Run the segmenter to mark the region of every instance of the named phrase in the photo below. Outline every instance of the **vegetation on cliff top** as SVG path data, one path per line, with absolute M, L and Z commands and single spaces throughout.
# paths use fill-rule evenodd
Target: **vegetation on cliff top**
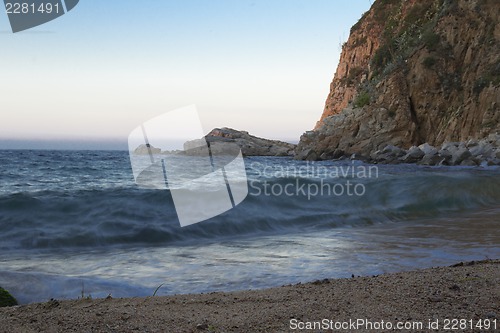
M 435 71 L 439 76 L 442 86 L 447 93 L 455 89 L 461 90 L 460 79 L 456 77 L 458 72 L 451 73 L 443 68 L 450 56 L 451 45 L 440 34 L 436 29 L 439 20 L 448 15 L 462 15 L 457 0 L 419 0 L 409 5 L 407 0 L 376 0 L 373 5 L 351 29 L 351 34 L 356 36 L 349 48 L 354 48 L 361 44 L 366 42 L 366 33 L 376 33 L 380 35 L 380 44 L 371 57 L 369 70 L 359 67 L 355 67 L 350 70 L 347 76 L 341 79 L 341 83 L 350 86 L 358 86 L 358 98 L 353 101 L 356 108 L 369 103 L 369 99 L 360 90 L 366 90 L 366 86 L 375 86 L 381 79 L 395 71 L 407 71 L 407 60 L 418 50 L 426 49 L 428 53 L 422 64 L 426 69 Z M 500 86 L 500 63 L 497 62 L 489 67 L 474 83 L 473 92 L 478 96 L 487 86 Z M 491 22 L 486 22 L 487 30 L 480 43 L 490 44 L 495 43 L 494 30 L 495 24 Z M 488 4 L 489 0 L 478 0 L 475 4 L 475 11 L 480 12 L 482 6 Z M 360 75 L 370 78 L 371 82 L 363 82 Z M 470 21 L 471 26 L 477 26 L 478 22 Z M 360 28 L 364 31 L 359 33 Z
M 384 72 L 389 72 L 403 63 L 410 55 L 415 50 L 422 47 L 426 47 L 429 51 L 437 51 L 443 47 L 440 36 L 433 31 L 440 16 L 445 12 L 446 0 L 433 1 L 422 1 L 409 8 L 406 13 L 403 11 L 404 1 L 398 0 L 380 0 L 375 3 L 385 8 L 380 8 L 374 13 L 382 13 L 374 16 L 377 23 L 383 26 L 382 41 L 380 48 L 376 51 L 371 62 L 376 76 Z

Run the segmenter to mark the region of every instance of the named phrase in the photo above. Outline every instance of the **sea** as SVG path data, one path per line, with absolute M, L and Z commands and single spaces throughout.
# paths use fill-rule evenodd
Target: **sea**
M 372 165 L 352 160 L 309 162 L 283 157 L 248 157 L 244 159 L 247 176 L 248 194 L 245 200 L 226 212 L 202 222 L 184 227 L 180 225 L 170 190 L 143 189 L 135 183 L 128 151 L 2 150 L 0 154 L 0 286 L 10 291 L 21 304 L 58 299 L 152 296 L 266 288 L 332 278 L 349 278 L 453 264 L 464 261 L 500 258 L 500 167 L 429 167 L 413 165 Z

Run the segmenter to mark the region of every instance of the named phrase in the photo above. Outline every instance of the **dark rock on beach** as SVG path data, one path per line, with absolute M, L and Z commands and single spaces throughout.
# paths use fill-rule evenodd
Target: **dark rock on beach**
M 5 307 L 14 306 L 18 304 L 16 299 L 7 291 L 1 287 L 0 288 L 0 307 Z

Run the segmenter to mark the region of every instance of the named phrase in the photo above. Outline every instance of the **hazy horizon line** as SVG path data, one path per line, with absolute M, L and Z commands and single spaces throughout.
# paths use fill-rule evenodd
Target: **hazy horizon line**
M 44 138 L 39 139 L 33 138 L 0 138 L 0 150 L 106 150 L 129 151 L 127 138 L 123 139 L 113 138 L 90 138 L 86 139 L 64 138 L 57 139 L 53 138 L 48 139 Z M 299 140 L 297 139 L 282 139 L 270 138 L 268 139 L 277 140 L 297 144 Z

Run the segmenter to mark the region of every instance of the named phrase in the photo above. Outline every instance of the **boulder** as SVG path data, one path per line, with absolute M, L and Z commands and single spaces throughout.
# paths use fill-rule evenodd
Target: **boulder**
M 345 152 L 341 149 L 335 149 L 335 150 L 332 155 L 333 159 L 337 159 L 344 158 L 346 157 Z
M 432 146 L 427 143 L 425 143 L 420 145 L 419 144 L 418 148 L 423 151 L 425 155 L 436 155 L 438 152 L 437 148 L 436 148 Z
M 485 158 L 492 157 L 493 152 L 494 150 L 493 146 L 489 143 L 485 142 L 481 142 L 476 145 L 469 148 L 470 153 L 474 156 L 481 156 Z
M 448 165 L 451 160 L 452 156 L 451 152 L 445 149 L 441 149 L 440 151 L 439 149 L 438 156 L 442 159 L 441 164 L 443 164 Z
M 478 165 L 474 160 L 470 159 L 466 159 L 464 160 L 459 164 L 462 166 L 476 166 Z
M 440 155 L 442 151 L 446 151 L 453 155 L 459 148 L 460 143 L 458 142 L 444 142 L 442 146 L 440 151 Z
M 461 162 L 467 159 L 472 156 L 471 152 L 465 147 L 459 147 L 461 148 L 457 148 L 457 149 L 452 155 L 451 161 L 452 165 L 457 165 L 461 164 Z
M 297 155 L 296 154 L 295 158 L 301 160 L 306 160 L 306 159 L 313 151 L 310 147 L 309 149 L 303 150 Z
M 305 159 L 305 160 L 310 161 L 315 161 L 319 160 L 319 158 L 317 154 L 314 150 L 311 150 L 310 152 Z
M 370 159 L 374 161 L 378 161 L 381 158 L 383 158 L 383 156 L 389 156 L 386 154 L 382 154 L 384 153 L 380 150 L 375 151 L 370 154 Z
M 414 163 L 420 161 L 425 155 L 425 154 L 419 147 L 413 146 L 408 150 L 408 152 L 401 160 L 405 163 Z
M 0 288 L 0 307 L 5 307 L 14 306 L 18 304 L 16 299 L 7 291 L 1 287 Z
M 479 141 L 474 139 L 470 139 L 468 142 L 467 140 L 466 147 L 470 149 L 472 147 L 474 147 L 478 145 L 479 143 Z
M 491 144 L 496 147 L 500 147 L 500 134 L 496 133 L 491 133 L 486 139 L 485 137 L 485 141 Z
M 418 164 L 432 166 L 442 164 L 442 163 L 444 160 L 443 156 L 442 158 L 437 152 L 434 154 L 426 154 Z
M 487 161 L 487 165 L 489 166 L 493 166 L 500 165 L 500 159 L 498 158 L 494 158 L 496 159 L 489 160 Z
M 382 153 L 387 154 L 390 156 L 395 157 L 400 157 L 404 156 L 407 152 L 404 150 L 400 148 L 393 145 L 387 145 L 382 151 Z

